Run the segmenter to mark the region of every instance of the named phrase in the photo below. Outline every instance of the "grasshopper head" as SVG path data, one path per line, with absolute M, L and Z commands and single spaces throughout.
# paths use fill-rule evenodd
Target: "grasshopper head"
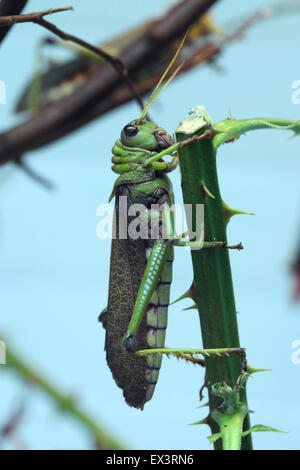
M 122 144 L 129 147 L 142 148 L 150 151 L 154 151 L 159 152 L 165 149 L 174 144 L 174 140 L 164 129 L 157 126 L 150 121 L 142 119 L 144 120 L 134 120 L 132 121 L 124 127 L 121 133 L 121 138 Z

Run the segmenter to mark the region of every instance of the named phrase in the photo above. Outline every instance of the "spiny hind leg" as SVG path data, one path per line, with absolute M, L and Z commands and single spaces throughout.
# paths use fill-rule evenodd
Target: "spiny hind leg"
M 163 354 L 168 355 L 173 355 L 176 357 L 188 355 L 192 356 L 193 355 L 201 355 L 206 357 L 217 356 L 215 357 L 229 356 L 233 354 L 237 354 L 244 358 L 245 356 L 245 349 L 240 347 L 226 348 L 212 348 L 208 349 L 198 348 L 171 348 L 163 347 L 165 348 L 148 349 L 136 351 L 136 356 L 161 355 Z
M 163 240 L 156 240 L 152 248 L 147 264 L 144 275 L 142 279 L 135 304 L 133 313 L 126 333 L 123 338 L 122 342 L 124 347 L 127 351 L 134 352 L 136 351 L 138 345 L 136 335 L 141 322 L 156 286 L 165 262 L 165 258 L 168 248 L 168 244 Z
M 237 380 L 236 386 L 239 387 L 241 379 L 245 374 L 248 370 L 246 355 L 245 349 L 240 347 L 226 348 L 197 349 L 192 349 L 188 348 L 184 349 L 180 348 L 166 348 L 149 349 L 137 351 L 135 354 L 140 357 L 143 357 L 159 355 L 160 356 L 164 354 L 168 356 L 168 357 L 172 356 L 192 362 L 196 363 L 195 359 L 197 359 L 194 355 L 201 355 L 205 357 L 228 357 L 234 354 L 240 355 L 241 359 L 241 371 L 240 375 Z M 197 364 L 205 366 L 205 361 L 202 361 Z

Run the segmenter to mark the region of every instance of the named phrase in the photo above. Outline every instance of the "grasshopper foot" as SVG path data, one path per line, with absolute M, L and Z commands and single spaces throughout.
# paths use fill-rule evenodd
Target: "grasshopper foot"
M 130 335 L 126 337 L 125 338 L 123 341 L 123 346 L 126 351 L 130 352 L 134 352 L 137 350 L 138 342 L 136 336 L 132 335 Z

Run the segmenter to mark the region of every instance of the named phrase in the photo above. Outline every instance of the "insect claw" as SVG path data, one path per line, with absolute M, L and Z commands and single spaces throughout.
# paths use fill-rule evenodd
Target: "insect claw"
M 131 352 L 136 352 L 138 344 L 138 342 L 136 336 L 132 335 L 128 335 L 123 341 L 123 346 L 126 351 Z

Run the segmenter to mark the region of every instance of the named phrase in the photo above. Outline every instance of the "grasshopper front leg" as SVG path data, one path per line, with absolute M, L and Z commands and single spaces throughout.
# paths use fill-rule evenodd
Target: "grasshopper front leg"
M 164 150 L 158 153 L 156 153 L 151 157 L 145 160 L 142 166 L 145 167 L 149 167 L 154 170 L 161 171 L 173 171 L 176 167 L 178 163 L 178 156 L 177 151 L 180 149 L 190 145 L 200 140 L 212 137 L 213 133 L 212 129 L 208 129 L 200 136 L 196 135 L 181 142 L 178 142 L 170 146 Z M 165 155 L 172 155 L 172 159 L 171 163 L 163 162 L 165 161 L 160 161 Z

